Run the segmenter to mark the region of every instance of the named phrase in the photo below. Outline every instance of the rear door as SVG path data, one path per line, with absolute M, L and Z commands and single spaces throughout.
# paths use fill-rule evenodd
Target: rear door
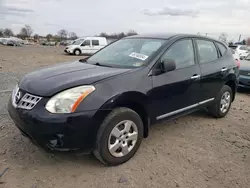
M 158 75 L 152 76 L 153 84 L 153 89 L 149 94 L 151 103 L 150 107 L 151 113 L 155 115 L 157 120 L 172 116 L 185 111 L 195 108 L 200 101 L 201 92 L 200 77 L 201 74 L 199 65 L 196 62 L 193 42 L 191 38 L 186 38 L 178 41 L 173 44 L 165 53 L 160 59 L 168 59 L 176 61 L 176 70 L 169 72 L 163 73 Z
M 224 83 L 224 81 L 226 77 L 229 70 L 228 64 L 226 61 L 227 59 L 223 57 L 224 56 L 220 54 L 219 50 L 216 46 L 214 41 L 206 39 L 196 39 L 197 55 L 198 53 L 199 62 L 201 69 L 201 77 L 202 97 L 202 101 L 214 99 L 221 89 Z M 221 53 L 226 53 L 227 48 Z

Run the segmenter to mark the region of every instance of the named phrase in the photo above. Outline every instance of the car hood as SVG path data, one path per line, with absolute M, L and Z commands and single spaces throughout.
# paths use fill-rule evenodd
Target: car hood
M 250 60 L 241 60 L 240 63 L 240 70 L 250 70 Z
M 66 48 L 75 48 L 80 46 L 78 45 L 70 45 L 66 46 Z
M 24 76 L 19 83 L 19 87 L 24 90 L 32 94 L 40 96 L 51 96 L 65 89 L 81 85 L 93 84 L 95 82 L 117 75 L 124 73 L 129 71 L 131 69 L 124 69 L 105 67 L 98 66 L 84 63 L 78 61 L 76 62 L 66 63 L 47 68 L 30 73 Z

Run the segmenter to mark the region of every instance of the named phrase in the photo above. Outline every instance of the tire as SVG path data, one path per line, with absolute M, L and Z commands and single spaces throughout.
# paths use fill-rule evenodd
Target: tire
M 81 55 L 81 51 L 79 49 L 75 49 L 77 50 L 74 50 L 73 54 L 74 52 L 74 55 L 80 56 L 78 55 Z
M 224 85 L 218 95 L 217 95 L 215 104 L 208 108 L 208 112 L 213 116 L 216 118 L 221 118 L 225 117 L 230 109 L 232 101 L 232 99 L 233 95 L 232 90 L 228 85 Z M 222 110 L 223 109 L 222 106 L 224 104 L 226 105 L 222 100 L 226 101 L 227 105 L 226 109 Z M 229 94 L 230 99 L 225 100 L 225 95 L 228 94 Z
M 134 156 L 140 145 L 143 137 L 143 123 L 139 115 L 134 111 L 128 108 L 116 108 L 106 117 L 101 126 L 98 132 L 96 142 L 96 147 L 94 151 L 96 158 L 106 165 L 111 166 L 115 166 L 124 163 Z M 119 135 L 121 134 L 122 136 L 114 136 L 113 132 L 117 133 L 114 128 L 117 128 Z M 137 139 L 132 141 L 132 135 L 136 135 L 137 130 Z M 115 146 L 119 145 L 118 149 L 111 150 L 112 145 Z M 130 127 L 129 131 L 126 134 L 126 128 Z M 129 147 L 124 147 L 127 145 Z

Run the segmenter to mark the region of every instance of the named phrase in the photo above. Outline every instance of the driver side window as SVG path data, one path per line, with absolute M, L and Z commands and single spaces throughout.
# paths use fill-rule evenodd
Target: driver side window
M 90 46 L 90 40 L 85 40 L 82 44 L 81 46 Z
M 193 44 L 191 39 L 184 39 L 186 40 L 181 40 L 173 44 L 170 48 L 162 57 L 162 59 L 167 59 L 175 61 L 176 65 L 176 69 L 184 68 L 187 67 L 191 66 L 195 64 L 194 51 Z

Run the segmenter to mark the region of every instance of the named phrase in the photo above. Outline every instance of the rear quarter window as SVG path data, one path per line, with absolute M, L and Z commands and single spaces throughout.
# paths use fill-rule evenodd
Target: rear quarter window
M 220 51 L 221 55 L 222 56 L 226 53 L 227 49 L 223 44 L 216 42 L 218 43 L 216 43 Z

